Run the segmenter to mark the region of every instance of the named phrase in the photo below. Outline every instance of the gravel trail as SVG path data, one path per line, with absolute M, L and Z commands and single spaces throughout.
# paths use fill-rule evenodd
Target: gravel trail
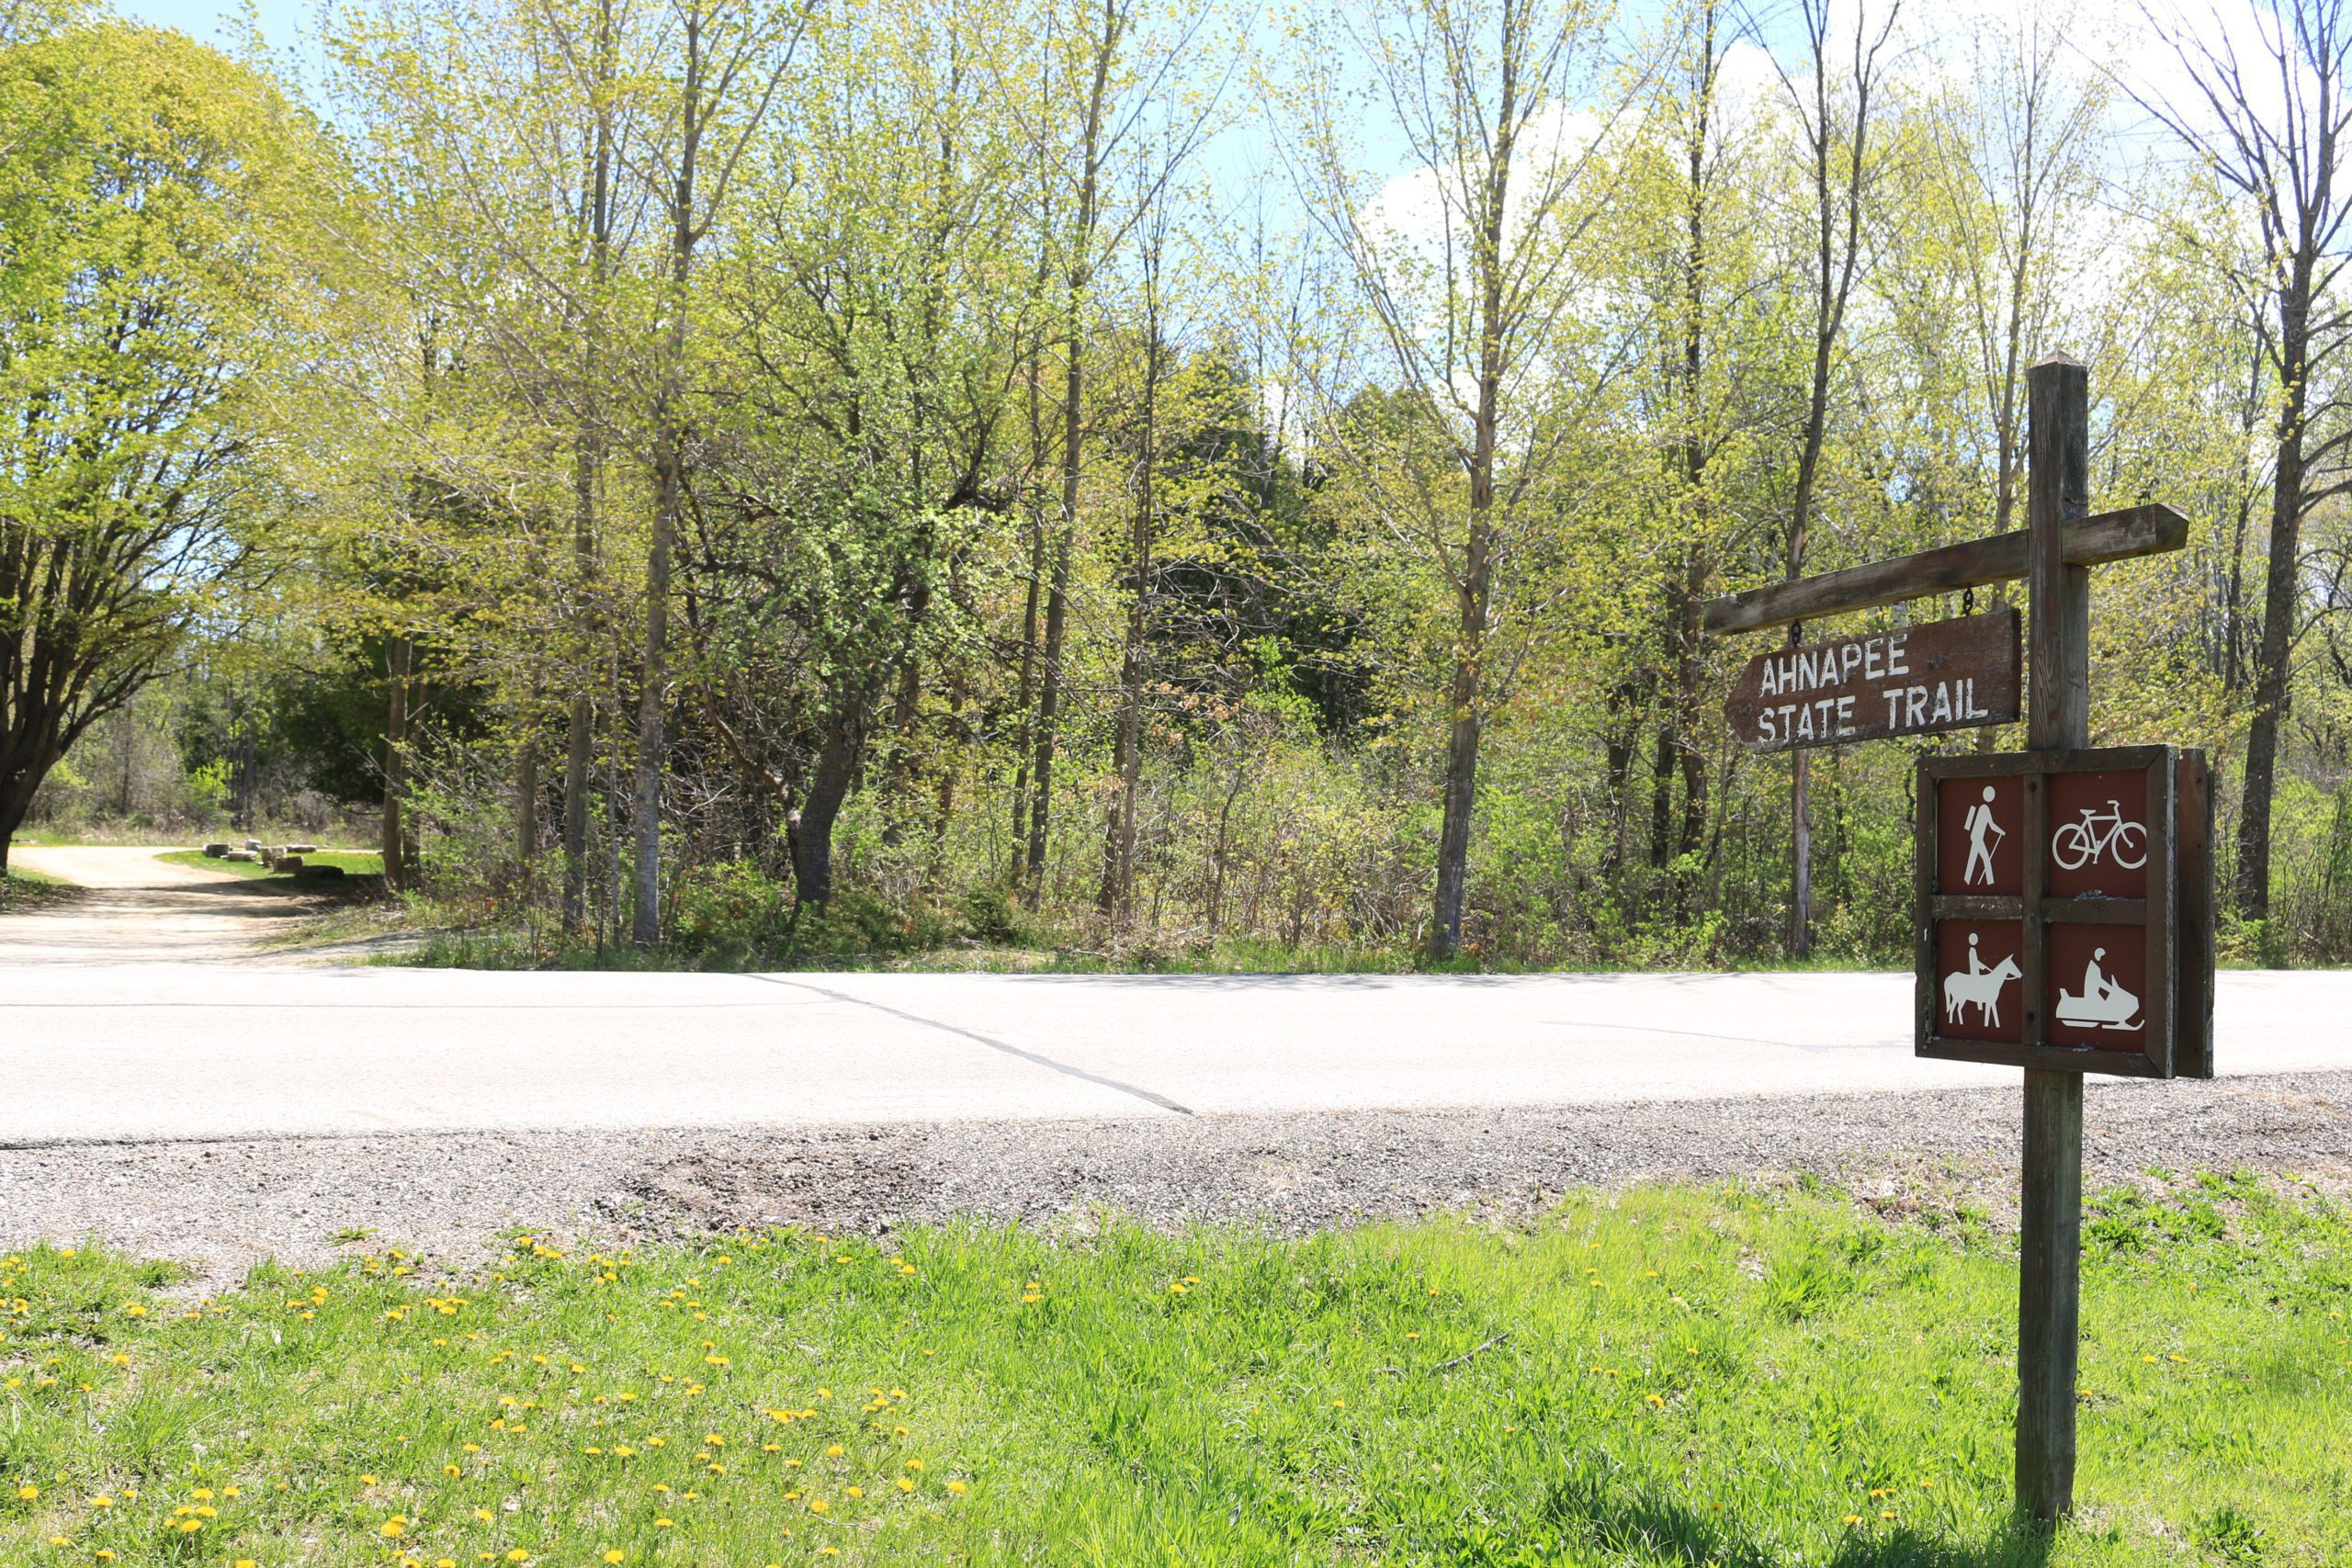
M 773 1223 L 845 1232 L 964 1219 L 1052 1226 L 1112 1208 L 1164 1227 L 1188 1219 L 1260 1224 L 1288 1234 L 1373 1218 L 1473 1207 L 1515 1217 L 1537 1211 L 1567 1188 L 1813 1171 L 1892 1202 L 1968 1201 L 2003 1220 L 2013 1208 L 2019 1103 L 2014 1089 L 1894 1095 L 1796 1097 L 1549 1108 L 677 1132 L 452 1134 L 0 1147 L 0 1245 L 96 1237 L 141 1255 L 186 1260 L 215 1289 L 264 1256 L 308 1265 L 334 1255 L 337 1233 L 367 1228 L 370 1246 L 410 1245 L 453 1267 L 470 1266 L 507 1226 L 531 1226 L 609 1244 Z M 2092 1079 L 2086 1097 L 2086 1186 L 2130 1179 L 2149 1168 L 2293 1172 L 2336 1188 L 2352 1181 L 2352 1071 L 2167 1084 Z
M 304 918 L 316 912 L 320 899 L 295 897 L 224 871 L 173 863 L 158 858 L 184 845 L 85 846 L 16 846 L 13 863 L 57 877 L 86 892 L 77 898 L 9 916 L 0 930 L 0 962 L 79 967 L 130 962 L 212 963 L 253 958 L 269 940 L 297 929 Z

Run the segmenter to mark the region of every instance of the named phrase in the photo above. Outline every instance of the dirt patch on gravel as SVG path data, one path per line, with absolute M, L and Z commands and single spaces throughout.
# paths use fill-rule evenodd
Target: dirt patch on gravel
M 2019 1098 L 2012 1089 L 1925 1094 L 1475 1111 L 702 1132 L 402 1135 L 0 1149 L 0 1244 L 98 1237 L 137 1254 L 188 1260 L 214 1288 L 266 1255 L 309 1265 L 334 1255 L 338 1233 L 368 1230 L 368 1246 L 412 1245 L 453 1267 L 469 1267 L 514 1226 L 553 1231 L 607 1245 L 770 1224 L 876 1233 L 929 1222 L 1088 1225 L 1105 1209 L 1161 1227 L 1191 1221 L 1255 1224 L 1283 1233 L 1463 1208 L 1514 1219 L 1538 1213 L 1567 1190 L 1657 1180 L 1817 1174 L 1891 1211 L 1967 1204 L 2003 1225 L 2014 1212 Z M 2086 1185 L 2138 1180 L 2148 1168 L 2294 1173 L 2338 1190 L 2352 1183 L 2352 1071 L 2168 1085 L 2094 1080 L 2086 1097 Z

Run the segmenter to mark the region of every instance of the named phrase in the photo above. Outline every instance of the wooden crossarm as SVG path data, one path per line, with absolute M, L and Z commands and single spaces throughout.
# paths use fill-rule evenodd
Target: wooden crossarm
M 1704 629 L 1715 633 L 1752 631 L 2027 576 L 2029 569 L 2029 533 L 2019 530 L 1765 587 L 1709 601 L 1704 607 Z M 2064 559 L 2071 565 L 2089 566 L 2168 552 L 2185 546 L 2190 524 L 2186 514 L 2164 503 L 2147 503 L 2066 523 L 2063 538 Z

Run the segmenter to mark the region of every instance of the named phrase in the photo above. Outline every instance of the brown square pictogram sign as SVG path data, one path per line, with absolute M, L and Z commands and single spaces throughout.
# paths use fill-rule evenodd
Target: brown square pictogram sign
M 2157 1077 L 2211 1076 L 2211 798 L 2203 754 L 2165 746 L 1926 758 L 1920 761 L 1916 903 L 1917 1054 L 1928 1056 Z

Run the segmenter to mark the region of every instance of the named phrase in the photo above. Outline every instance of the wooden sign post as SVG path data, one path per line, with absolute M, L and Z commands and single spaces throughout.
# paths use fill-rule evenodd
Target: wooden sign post
M 2078 1349 L 2083 1076 L 2061 1069 L 2027 1067 L 2024 1074 L 2018 1327 L 2019 1390 L 2016 1431 L 2015 1478 L 2018 1506 L 2033 1518 L 2052 1519 L 2071 1509 L 2075 1462 L 2075 1394 Z M 2088 746 L 2088 570 L 2065 562 L 2063 525 L 2087 512 L 2087 372 L 2073 359 L 2055 355 L 2029 368 L 2029 604 L 2032 654 L 2028 745 L 2037 751 L 2062 751 Z
M 2163 747 L 2088 750 L 2088 567 L 2182 547 L 2188 519 L 2156 503 L 2087 517 L 2087 378 L 2085 367 L 2062 355 L 2029 369 L 2029 528 L 1757 590 L 1706 605 L 1709 631 L 1751 631 L 2023 576 L 2028 581 L 2030 647 L 2027 753 L 1922 760 L 1917 904 L 1917 1049 L 1921 1055 L 2013 1064 L 2024 1069 L 2015 1492 L 2020 1512 L 2047 1522 L 2072 1509 L 2078 1345 L 2083 1074 L 2211 1076 L 2211 799 L 2202 755 Z M 2018 716 L 2017 632 L 2013 611 L 1767 654 L 1751 662 L 1725 706 L 1736 734 L 1754 750 L 1777 750 L 2006 722 Z M 1938 660 L 1922 677 L 1914 656 Z

